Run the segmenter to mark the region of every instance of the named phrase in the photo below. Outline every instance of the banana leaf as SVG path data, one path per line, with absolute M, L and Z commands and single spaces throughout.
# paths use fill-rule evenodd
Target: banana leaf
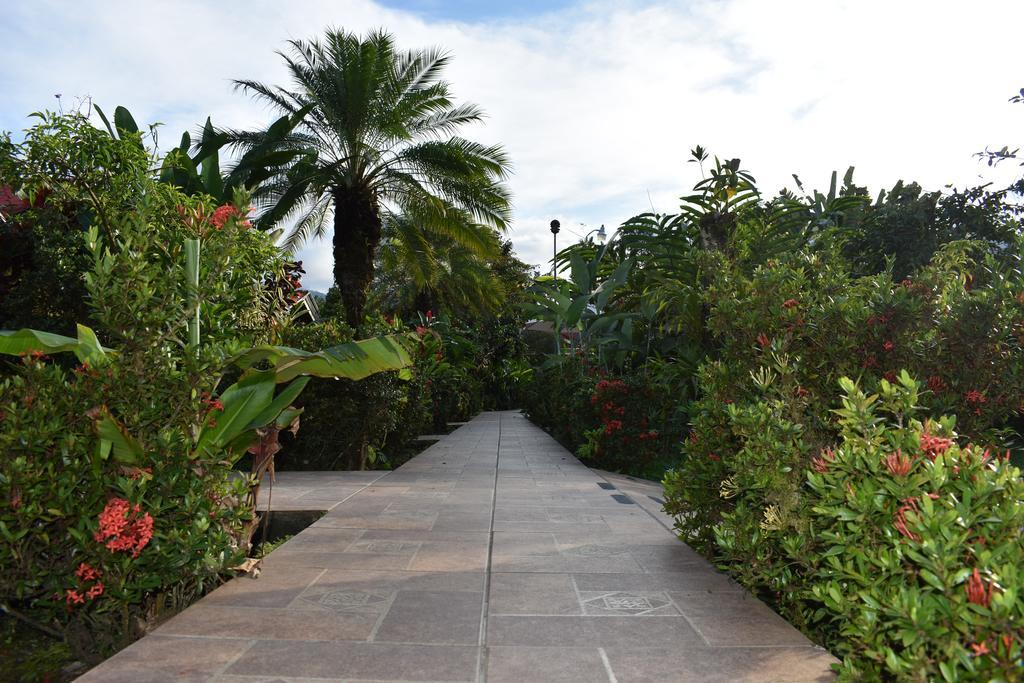
M 282 346 L 260 346 L 244 351 L 231 359 L 231 363 L 248 370 L 258 363 L 267 361 L 273 369 L 278 383 L 287 382 L 301 375 L 359 380 L 381 371 L 399 370 L 401 378 L 408 378 L 410 374 L 408 369 L 413 362 L 402 341 L 409 338 L 405 335 L 390 335 L 336 345 L 318 352 L 313 352 Z
M 0 354 L 17 355 L 35 352 L 50 354 L 64 352 L 72 352 L 83 363 L 96 364 L 104 360 L 109 349 L 102 347 L 93 331 L 89 327 L 79 324 L 77 328 L 77 339 L 61 335 L 24 328 L 17 331 L 0 331 Z

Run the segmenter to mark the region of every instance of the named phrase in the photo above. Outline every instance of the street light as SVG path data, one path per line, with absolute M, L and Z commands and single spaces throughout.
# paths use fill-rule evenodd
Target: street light
M 598 230 L 595 236 L 595 242 L 599 245 L 603 245 L 607 237 L 604 224 L 602 224 Z
M 552 275 L 557 290 L 557 235 L 560 229 L 560 223 L 556 218 L 550 222 L 550 230 L 553 236 L 553 248 Z M 556 315 L 553 325 L 553 329 L 555 340 L 556 356 L 561 354 L 560 342 L 561 326 L 561 322 Z
M 560 223 L 556 218 L 550 222 L 550 230 L 553 236 L 553 254 L 552 275 L 555 280 L 557 280 L 557 268 L 556 264 L 557 250 L 557 235 L 560 229 Z

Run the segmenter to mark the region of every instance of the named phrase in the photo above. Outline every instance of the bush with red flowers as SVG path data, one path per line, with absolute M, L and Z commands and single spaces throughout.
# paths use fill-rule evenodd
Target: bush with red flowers
M 947 624 L 933 633 L 913 631 L 925 622 L 900 611 L 918 603 L 933 565 L 924 563 L 917 545 L 903 557 L 903 545 L 887 546 L 891 540 L 942 547 L 954 569 L 938 574 L 943 590 L 959 589 L 977 562 L 962 549 L 955 553 L 918 527 L 922 514 L 940 504 L 922 493 L 936 493 L 968 519 L 982 519 L 990 502 L 999 499 L 998 487 L 1020 475 L 1010 468 L 968 480 L 978 490 L 936 488 L 887 500 L 879 496 L 889 481 L 906 481 L 954 453 L 961 459 L 949 465 L 954 475 L 968 467 L 963 460 L 1015 448 L 1024 386 L 1024 283 L 1018 263 L 998 263 L 964 243 L 949 244 L 909 281 L 895 282 L 887 275 L 852 277 L 840 258 L 796 252 L 746 273 L 722 259 L 704 296 L 717 351 L 697 373 L 701 396 L 691 407 L 691 433 L 682 446 L 682 460 L 665 476 L 666 508 L 675 518 L 681 536 L 782 612 L 793 623 L 846 658 L 843 667 L 850 678 L 903 680 L 922 670 L 921 680 L 982 678 L 977 671 L 1000 671 L 1020 645 L 1006 646 L 996 655 L 995 641 L 1018 632 L 977 631 L 977 639 Z M 835 518 L 826 522 L 819 493 L 808 483 L 829 475 L 849 452 L 840 450 L 847 427 L 833 411 L 850 409 L 849 385 L 845 396 L 837 389 L 845 376 L 886 400 L 897 384 L 913 395 L 913 410 L 905 409 L 900 435 L 884 452 L 872 451 L 875 464 L 842 483 L 841 495 L 862 496 L 863 510 L 834 508 Z M 1020 565 L 1020 517 L 999 512 L 991 524 L 1001 529 L 991 541 L 1004 555 L 978 571 L 1005 574 L 1007 561 Z M 907 592 L 857 595 L 857 580 L 872 582 L 886 568 L 915 578 Z M 847 542 L 822 546 L 827 523 L 846 528 Z M 909 426 L 908 418 L 957 414 L 955 438 L 950 421 Z M 836 595 L 811 591 L 830 571 L 837 577 Z M 858 604 L 858 617 L 838 615 L 834 601 Z M 892 436 L 880 422 L 872 437 L 878 442 Z M 903 369 L 925 381 L 911 391 Z M 863 567 L 847 560 L 855 550 L 863 555 Z M 935 603 L 932 619 L 952 608 Z M 991 659 L 982 663 L 972 645 Z M 869 508 L 887 523 L 870 520 Z M 1005 580 L 1014 586 L 1018 575 L 1009 573 Z M 950 647 L 951 659 L 938 655 Z
M 918 406 L 920 387 L 904 373 L 895 385 L 882 384 L 878 394 L 868 396 L 848 380 L 844 384 L 843 407 L 837 411 L 841 436 L 821 467 L 806 473 L 812 535 L 782 543 L 793 568 L 793 581 L 785 588 L 799 596 L 801 615 L 842 661 L 839 677 L 850 680 L 1013 680 L 1021 671 L 1024 642 L 1024 570 L 1021 531 L 1024 526 L 1024 483 L 1019 470 L 1007 462 L 1006 454 L 969 444 L 955 432 L 953 418 L 926 419 Z M 767 535 L 790 534 L 781 519 L 763 532 Z
M 659 477 L 664 468 L 657 468 L 657 462 L 665 456 L 666 437 L 659 429 L 662 425 L 651 421 L 649 413 L 657 398 L 651 388 L 644 382 L 634 380 L 630 382 L 622 379 L 600 379 L 595 386 L 589 401 L 599 420 L 599 426 L 583 433 L 587 441 L 577 449 L 577 455 L 586 462 L 602 469 L 617 471 L 627 471 L 632 474 Z
M 91 662 L 124 645 L 219 582 L 244 552 L 253 515 L 244 478 L 233 474 L 225 450 L 196 448 L 195 435 L 218 420 L 225 406 L 216 398 L 226 359 L 241 348 L 265 341 L 271 321 L 282 318 L 283 301 L 263 285 L 283 273 L 284 260 L 269 235 L 246 228 L 240 210 L 223 211 L 219 227 L 212 221 L 216 211 L 209 199 L 189 197 L 151 177 L 150 159 L 135 139 L 118 140 L 90 129 L 88 122 L 71 117 L 44 120 L 7 161 L 14 166 L 22 186 L 15 188 L 31 198 L 47 188 L 46 211 L 32 215 L 45 226 L 51 211 L 88 217 L 89 229 L 68 234 L 88 261 L 83 281 L 91 323 L 112 349 L 98 362 L 69 362 L 67 353 L 51 359 L 36 353 L 1 361 L 6 376 L 0 387 L 0 603 L 48 633 L 59 632 L 78 658 Z M 198 292 L 192 292 L 184 276 L 185 238 L 202 239 Z M 198 294 L 201 344 L 190 349 L 185 312 L 193 295 Z M 110 438 L 134 444 L 128 457 L 118 453 Z M 118 434 L 100 438 L 101 424 L 117 425 Z M 89 166 L 104 158 L 110 163 L 102 169 Z M 86 185 L 97 195 L 95 201 L 87 199 Z M 59 157 L 70 149 L 74 158 Z

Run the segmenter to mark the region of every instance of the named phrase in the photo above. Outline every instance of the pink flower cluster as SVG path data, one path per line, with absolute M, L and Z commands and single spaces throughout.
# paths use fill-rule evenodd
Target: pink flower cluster
M 99 542 L 104 542 L 107 548 L 115 552 L 131 552 L 132 557 L 137 557 L 153 536 L 153 519 L 149 513 L 143 512 L 138 504 L 131 506 L 127 500 L 115 497 L 110 499 L 99 517 L 99 530 L 94 535 L 94 539 Z

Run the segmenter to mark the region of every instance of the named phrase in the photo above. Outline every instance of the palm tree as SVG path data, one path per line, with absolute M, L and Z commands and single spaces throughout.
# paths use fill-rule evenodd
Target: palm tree
M 379 271 L 370 298 L 390 313 L 406 314 L 417 311 L 444 311 L 456 315 L 477 314 L 495 314 L 506 300 L 507 288 L 494 267 L 495 262 L 509 258 L 494 231 L 480 237 L 491 240 L 491 247 L 485 255 L 470 249 L 444 235 L 428 235 L 406 217 L 399 216 L 384 223 L 379 255 Z
M 453 104 L 448 84 L 439 78 L 450 57 L 436 49 L 398 52 L 389 33 L 374 30 L 363 39 L 342 30 L 329 30 L 322 41 L 289 41 L 291 54 L 282 54 L 292 79 L 292 90 L 248 80 L 236 81 L 236 87 L 301 120 L 292 133 L 274 140 L 280 152 L 304 152 L 267 179 L 255 194 L 263 227 L 285 222 L 293 224 L 284 244 L 293 249 L 311 237 L 322 238 L 333 223 L 334 274 L 350 326 L 360 325 L 385 219 L 401 214 L 426 235 L 443 235 L 469 250 L 483 254 L 493 247 L 493 240 L 481 233 L 480 226 L 503 232 L 510 221 L 509 194 L 501 182 L 510 170 L 507 157 L 501 146 L 486 146 L 454 135 L 461 126 L 481 120 L 483 112 L 473 104 Z M 235 145 L 243 150 L 266 144 L 267 134 L 226 131 Z

